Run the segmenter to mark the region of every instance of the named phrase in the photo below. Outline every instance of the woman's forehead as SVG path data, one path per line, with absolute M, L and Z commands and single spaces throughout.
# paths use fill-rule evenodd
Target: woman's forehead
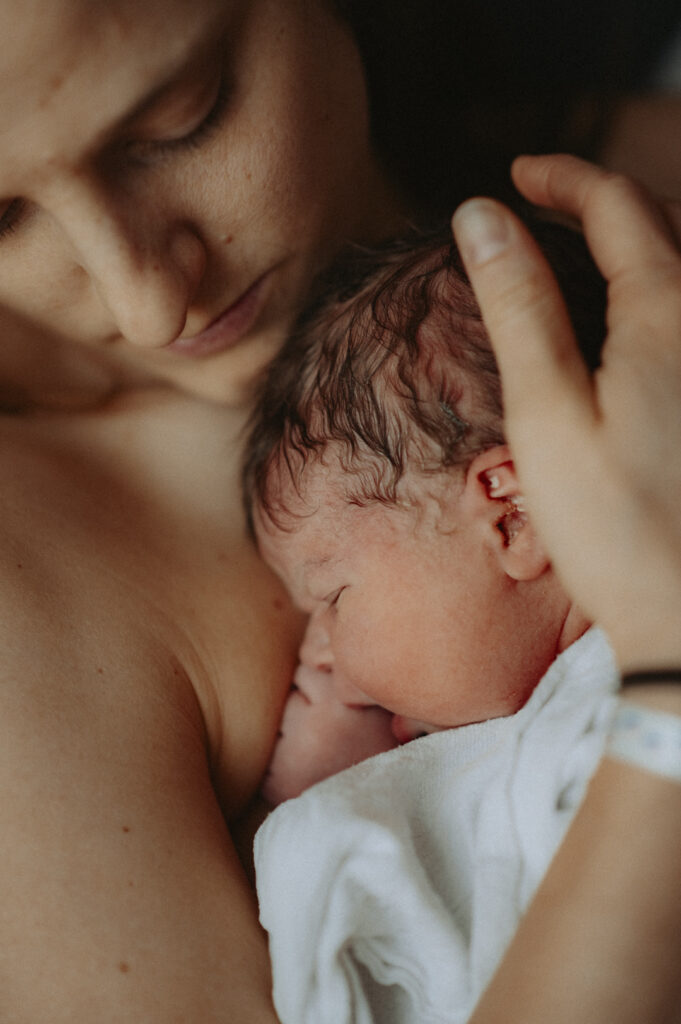
M 134 37 L 138 31 L 144 32 L 154 27 L 159 28 L 169 19 L 174 25 L 185 23 L 191 25 L 193 18 L 210 17 L 220 10 L 225 11 L 246 0 L 146 0 L 142 3 L 137 0 L 4 0 L 0 6 L 0 30 L 2 41 L 0 68 L 15 71 L 39 57 L 44 60 L 54 55 L 71 58 L 80 51 L 84 56 L 83 45 L 88 38 L 97 46 L 98 39 L 112 31 L 119 34 L 121 40 Z
M 95 77 L 98 65 L 100 80 L 114 72 L 113 83 L 108 76 L 104 82 L 114 88 L 123 80 L 126 67 L 135 65 L 143 52 L 150 74 L 179 59 L 195 37 L 233 7 L 244 6 L 244 0 L 136 0 L 2 0 L 0 7 L 0 107 L 4 120 L 10 98 L 21 104 L 21 94 L 27 95 L 34 102 L 48 103 L 53 95 L 80 77 Z
M 0 149 L 3 159 L 29 151 L 37 138 L 44 138 L 47 156 L 53 134 L 57 145 L 60 130 L 86 132 L 106 127 L 106 120 L 123 116 L 132 107 L 182 65 L 199 43 L 214 31 L 217 23 L 250 0 L 59 0 L 2 0 L 0 11 Z

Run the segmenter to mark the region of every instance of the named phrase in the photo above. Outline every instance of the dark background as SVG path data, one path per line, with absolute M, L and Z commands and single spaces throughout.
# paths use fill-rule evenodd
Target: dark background
M 677 0 L 505 0 L 340 0 L 354 26 L 367 66 L 377 142 L 403 185 L 436 214 L 451 211 L 458 201 L 480 191 L 506 197 L 509 191 L 508 166 L 517 153 L 564 150 L 595 157 L 614 105 L 621 96 L 644 91 L 651 70 L 681 23 L 681 6 Z

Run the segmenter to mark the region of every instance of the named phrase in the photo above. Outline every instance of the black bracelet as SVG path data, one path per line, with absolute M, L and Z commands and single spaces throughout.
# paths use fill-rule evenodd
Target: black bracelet
M 669 668 L 667 669 L 659 669 L 636 671 L 624 673 L 621 678 L 622 688 L 631 685 L 681 683 L 681 669 L 675 668 Z

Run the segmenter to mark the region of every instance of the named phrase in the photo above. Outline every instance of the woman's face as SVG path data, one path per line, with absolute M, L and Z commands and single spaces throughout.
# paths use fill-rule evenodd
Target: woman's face
M 207 397 L 238 401 L 244 386 L 274 352 L 302 302 L 312 274 L 345 238 L 369 238 L 388 230 L 397 212 L 371 152 L 363 75 L 351 36 L 321 0 L 42 0 L 5 0 L 0 12 L 0 303 L 43 332 L 106 350 L 117 364 L 167 379 Z

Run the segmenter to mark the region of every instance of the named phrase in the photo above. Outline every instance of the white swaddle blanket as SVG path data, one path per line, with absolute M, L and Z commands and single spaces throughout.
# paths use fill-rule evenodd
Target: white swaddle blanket
M 594 628 L 555 661 L 523 709 L 513 716 L 433 734 L 364 762 L 321 783 L 273 811 L 256 836 L 256 868 L 261 920 L 270 935 L 275 1007 L 284 1024 L 459 1024 L 467 1020 L 504 952 L 575 811 L 601 755 L 617 689 L 616 667 L 604 635 Z

